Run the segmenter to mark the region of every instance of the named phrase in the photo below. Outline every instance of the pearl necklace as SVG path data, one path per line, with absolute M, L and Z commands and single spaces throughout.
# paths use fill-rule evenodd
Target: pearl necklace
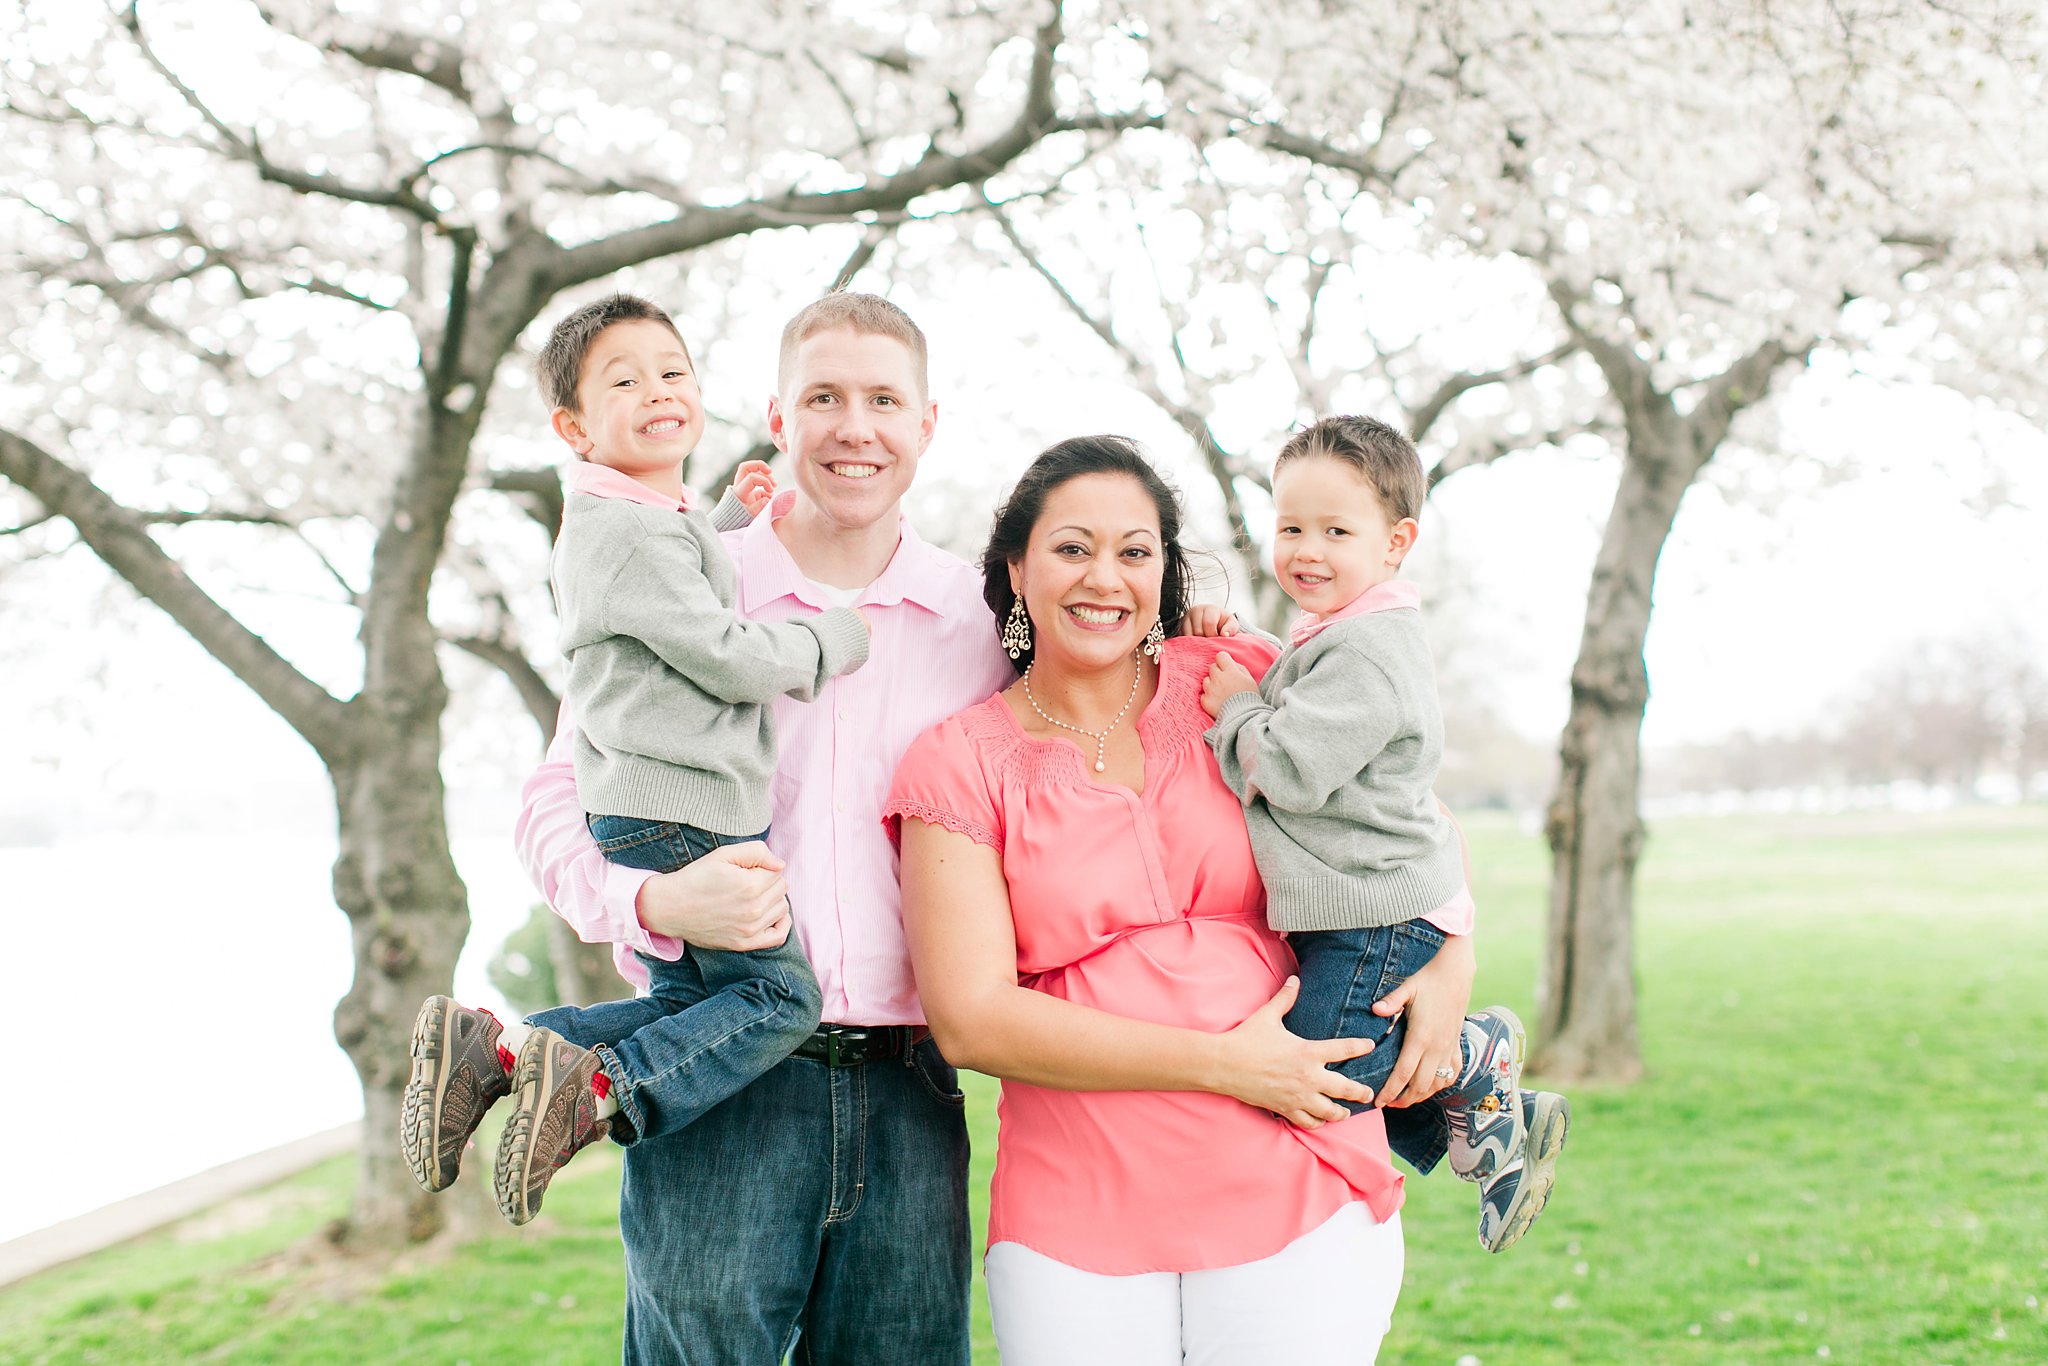
M 1027 666 L 1022 677 L 1023 689 L 1028 703 L 1036 714 L 1047 723 L 1097 741 L 1097 752 L 1093 769 L 1098 773 L 1106 771 L 1105 750 L 1107 738 L 1121 721 L 1135 700 L 1143 676 L 1143 660 L 1139 659 L 1131 691 L 1124 705 L 1110 723 L 1099 731 L 1091 731 L 1059 720 L 1051 716 L 1037 703 L 1029 682 L 1031 666 Z

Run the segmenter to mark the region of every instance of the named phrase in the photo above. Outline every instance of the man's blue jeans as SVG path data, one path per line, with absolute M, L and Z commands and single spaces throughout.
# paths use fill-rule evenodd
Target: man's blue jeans
M 619 1218 L 628 1271 L 624 1361 L 652 1366 L 775 1366 L 789 1356 L 799 1366 L 963 1366 L 969 1359 L 968 1300 L 971 1274 L 966 1183 L 968 1140 L 955 1074 L 928 1039 L 897 1058 L 842 1068 L 792 1056 L 681 1132 L 627 1148 Z
M 541 1011 L 528 1020 L 599 1054 L 620 1107 L 611 1135 L 627 1147 L 683 1128 L 781 1061 L 818 1026 L 822 997 L 814 974 L 793 934 L 782 947 L 743 953 L 688 948 L 676 962 L 640 955 L 650 974 L 650 993 L 637 999 Z M 673 871 L 717 847 L 766 836 L 723 836 L 679 823 L 593 815 L 590 831 L 609 862 L 660 872 Z
M 1405 1037 L 1405 1016 L 1388 1019 L 1372 1013 L 1371 1006 L 1429 962 L 1446 942 L 1444 932 L 1419 919 L 1389 926 L 1289 933 L 1288 941 L 1298 961 L 1299 994 L 1284 1023 L 1294 1035 L 1311 1039 L 1360 1038 L 1374 1040 L 1375 1050 L 1335 1066 L 1339 1072 L 1380 1092 L 1396 1063 Z M 1412 1106 L 1384 1108 L 1383 1113 L 1390 1148 L 1426 1175 L 1444 1155 L 1449 1141 L 1443 1102 L 1434 1098 Z M 1342 1101 L 1354 1114 L 1372 1107 Z

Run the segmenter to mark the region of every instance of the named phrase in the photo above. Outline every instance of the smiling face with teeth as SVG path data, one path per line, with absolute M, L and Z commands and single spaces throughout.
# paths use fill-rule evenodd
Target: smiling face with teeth
M 610 324 L 594 338 L 584 356 L 576 388 L 577 407 L 555 409 L 552 418 L 555 430 L 582 458 L 620 471 L 663 493 L 680 496 L 682 464 L 700 440 L 705 422 L 701 393 L 691 361 L 677 333 L 661 323 L 643 318 Z
M 1093 473 L 1072 478 L 1048 491 L 1022 555 L 1010 564 L 1011 590 L 1022 596 L 1032 623 L 1035 669 L 1078 674 L 1116 667 L 1128 678 L 1131 656 L 1160 612 L 1164 568 L 1159 510 L 1152 494 L 1135 478 L 1115 473 Z
M 833 325 L 803 338 L 789 355 L 769 411 L 769 428 L 776 447 L 791 458 L 791 478 L 802 495 L 801 517 L 817 516 L 830 531 L 852 535 L 883 530 L 893 539 L 898 508 L 935 429 L 936 407 L 925 394 L 918 365 L 908 345 L 894 337 Z

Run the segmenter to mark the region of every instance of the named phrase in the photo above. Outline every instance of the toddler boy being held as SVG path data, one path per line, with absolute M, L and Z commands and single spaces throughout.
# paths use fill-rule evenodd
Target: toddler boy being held
M 747 622 L 735 613 L 736 574 L 717 533 L 743 524 L 773 493 L 766 465 L 750 461 L 710 517 L 694 506 L 680 471 L 704 430 L 702 397 L 686 346 L 668 315 L 645 299 L 619 294 L 573 312 L 553 329 L 537 367 L 556 431 L 576 454 L 552 572 L 576 725 L 575 770 L 592 834 L 610 863 L 669 872 L 721 845 L 765 839 L 775 752 L 768 702 L 783 692 L 805 700 L 867 659 L 866 621 L 847 607 L 781 623 Z M 782 946 L 743 954 L 687 947 L 673 963 L 644 953 L 650 992 L 639 999 L 543 1011 L 516 1025 L 436 995 L 418 1013 L 400 1140 L 415 1177 L 431 1192 L 453 1183 L 467 1142 L 488 1106 L 505 1093 L 517 1096 L 497 1152 L 493 1183 L 501 1213 L 516 1225 L 532 1218 L 551 1176 L 577 1151 L 607 1134 L 626 1144 L 677 1131 L 781 1061 L 818 1026 L 822 997 L 794 934 Z
M 1202 698 L 1216 724 L 1207 734 L 1225 780 L 1242 799 L 1274 929 L 1286 931 L 1299 963 L 1299 994 L 1287 1027 L 1306 1038 L 1371 1038 L 1375 1050 L 1336 1067 L 1377 1092 L 1388 1082 L 1403 1041 L 1403 1022 L 1374 1013 L 1373 1005 L 1431 959 L 1449 935 L 1471 933 L 1474 917 L 1459 836 L 1432 792 L 1442 753 L 1442 724 L 1416 589 L 1394 576 L 1414 541 L 1426 482 L 1416 450 L 1403 434 L 1368 417 L 1327 418 L 1290 438 L 1276 459 L 1274 571 L 1301 611 L 1281 656 L 1258 683 L 1228 653 L 1217 656 Z M 1493 1006 L 1466 1018 L 1457 1065 L 1436 1069 L 1444 1088 L 1419 1105 L 1384 1110 L 1390 1146 L 1424 1173 L 1447 1155 L 1456 1174 L 1481 1185 L 1479 1237 L 1490 1251 L 1500 1251 L 1525 1233 L 1549 1197 L 1570 1111 L 1562 1096 L 1519 1089 L 1525 1032 L 1510 1010 Z

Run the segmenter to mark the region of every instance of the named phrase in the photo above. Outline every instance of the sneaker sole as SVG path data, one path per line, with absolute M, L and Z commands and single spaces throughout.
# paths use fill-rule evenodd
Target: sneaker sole
M 1522 1182 L 1497 1240 L 1487 1250 L 1496 1253 L 1505 1250 L 1525 1234 L 1544 1210 L 1555 1184 L 1555 1165 L 1568 1133 L 1570 1110 L 1568 1099 L 1555 1093 L 1537 1092 L 1535 1105 L 1525 1107 L 1528 1126 Z
M 447 1055 L 443 1047 L 450 1011 L 456 1005 L 449 997 L 435 996 L 423 1003 L 413 1026 L 410 1048 L 412 1067 L 401 1105 L 401 1146 L 407 1163 L 418 1184 L 428 1192 L 438 1192 L 453 1184 L 456 1172 L 442 1179 L 438 1161 L 441 1103 L 448 1080 Z

